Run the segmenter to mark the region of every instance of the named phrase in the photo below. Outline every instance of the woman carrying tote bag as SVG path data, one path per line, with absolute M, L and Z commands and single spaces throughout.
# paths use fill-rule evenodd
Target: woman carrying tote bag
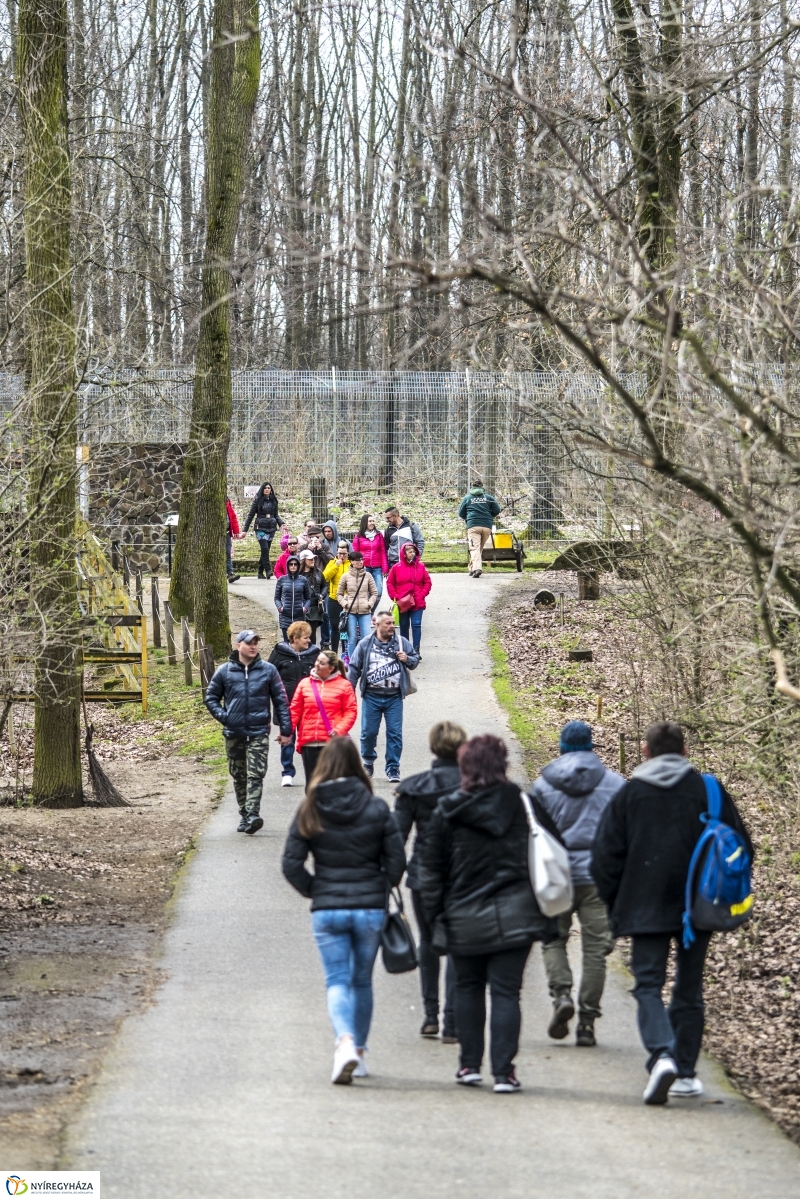
M 544 916 L 537 905 L 528 872 L 528 825 L 519 787 L 506 778 L 507 750 L 503 741 L 491 735 L 474 737 L 459 748 L 460 788 L 440 800 L 428 824 L 417 874 L 424 912 L 433 929 L 433 948 L 450 953 L 456 972 L 455 1016 L 461 1052 L 456 1081 L 465 1085 L 480 1085 L 485 1033 L 487 983 L 491 992 L 491 1061 L 495 1093 L 514 1093 L 521 1089 L 513 1068 L 520 1034 L 520 994 L 525 966 L 534 940 L 548 941 L 557 935 L 557 921 Z M 538 821 L 550 832 L 556 832 L 551 820 L 533 801 Z
M 355 744 L 348 737 L 335 737 L 322 749 L 304 799 L 291 826 L 283 854 L 282 866 L 285 877 L 302 895 L 311 899 L 312 926 L 325 973 L 329 1014 L 336 1038 L 331 1082 L 345 1084 L 368 1074 L 365 1058 L 373 1008 L 372 975 L 384 922 L 387 888 L 399 885 L 406 865 L 404 849 L 394 818 L 385 802 L 374 795 Z M 313 875 L 304 866 L 309 853 L 314 857 Z

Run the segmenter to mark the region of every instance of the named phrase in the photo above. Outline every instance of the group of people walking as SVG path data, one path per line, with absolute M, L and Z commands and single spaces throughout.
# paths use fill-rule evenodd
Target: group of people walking
M 703 1033 L 703 970 L 710 932 L 682 935 L 687 876 L 707 811 L 707 785 L 688 760 L 682 729 L 666 720 L 650 726 L 641 747 L 644 760 L 628 780 L 605 767 L 594 749 L 590 725 L 573 720 L 560 732 L 560 755 L 545 767 L 529 792 L 536 823 L 566 848 L 572 880 L 571 906 L 556 917 L 546 916 L 538 904 L 529 873 L 529 824 L 520 786 L 507 777 L 507 746 L 495 735 L 474 736 L 447 720 L 430 730 L 431 768 L 401 781 L 402 705 L 419 658 L 412 644 L 396 632 L 391 612 L 381 612 L 346 668 L 333 650 L 316 650 L 308 622 L 297 620 L 264 663 L 254 630 L 240 632 L 229 662 L 219 668 L 208 687 L 206 704 L 223 728 L 243 833 L 258 831 L 270 723 L 278 726 L 284 786 L 293 783 L 293 745 L 302 754 L 306 792 L 290 827 L 282 860 L 285 877 L 311 903 L 313 932 L 322 960 L 335 1043 L 332 1082 L 345 1083 L 369 1073 L 366 1057 L 373 1006 L 372 977 L 391 891 L 406 874 L 419 931 L 418 957 L 424 1012 L 421 1035 L 461 1046 L 456 1082 L 473 1087 L 483 1083 L 487 986 L 491 996 L 489 1055 L 495 1093 L 518 1092 L 515 1064 L 520 1032 L 520 997 L 525 969 L 534 942 L 541 941 L 552 1006 L 547 1032 L 556 1041 L 566 1038 L 577 1007 L 576 1046 L 595 1047 L 608 957 L 617 937 L 630 937 L 639 1029 L 647 1054 L 646 1104 L 703 1095 L 695 1070 Z M 373 792 L 375 745 L 381 717 L 387 722 L 387 778 L 396 783 L 394 811 Z M 721 820 L 734 831 L 752 861 L 752 844 L 731 796 L 721 787 Z M 566 944 L 576 915 L 581 930 L 582 972 L 576 999 Z M 662 1000 L 671 943 L 677 942 L 676 970 L 669 1008 Z M 360 752 L 348 735 L 357 719 L 356 687 L 362 698 Z M 440 1022 L 440 962 L 446 959 L 443 1018 Z M 404 848 L 413 829 L 416 837 L 408 861 Z

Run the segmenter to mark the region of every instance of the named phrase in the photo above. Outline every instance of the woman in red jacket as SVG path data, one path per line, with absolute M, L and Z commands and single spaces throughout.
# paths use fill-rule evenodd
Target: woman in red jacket
M 232 540 L 240 536 L 240 529 L 236 512 L 229 497 L 226 497 L 226 511 L 227 521 L 226 544 L 226 573 L 229 582 L 235 582 L 241 577 L 234 572 L 232 553 Z
M 384 578 L 389 569 L 384 538 L 376 525 L 375 517 L 366 513 L 361 520 L 358 534 L 353 538 L 352 545 L 353 550 L 362 553 L 365 568 L 375 581 L 378 601 L 382 594 Z
M 345 676 L 344 664 L 332 650 L 325 650 L 320 653 L 309 677 L 302 679 L 295 690 L 290 707 L 291 722 L 296 735 L 297 751 L 301 754 L 307 787 L 322 749 L 332 736 L 345 736 L 355 723 L 357 716 L 357 704 L 353 687 Z
M 403 546 L 400 560 L 389 571 L 386 585 L 389 596 L 397 603 L 400 613 L 399 623 L 401 636 L 411 640 L 416 651 L 420 650 L 422 616 L 432 584 L 428 570 L 419 558 L 419 552 L 414 542 L 405 542 Z M 409 626 L 412 632 L 409 637 Z

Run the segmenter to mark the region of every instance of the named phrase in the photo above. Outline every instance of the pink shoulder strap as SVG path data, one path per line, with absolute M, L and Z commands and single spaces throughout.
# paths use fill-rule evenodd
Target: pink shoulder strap
M 315 680 L 310 679 L 310 684 L 323 725 L 329 738 L 333 733 L 333 727 L 323 704 L 317 684 Z

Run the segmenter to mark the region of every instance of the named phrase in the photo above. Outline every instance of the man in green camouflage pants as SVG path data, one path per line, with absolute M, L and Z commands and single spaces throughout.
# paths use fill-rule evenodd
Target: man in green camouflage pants
M 231 652 L 229 660 L 217 669 L 207 688 L 205 703 L 209 711 L 223 726 L 229 769 L 239 810 L 240 820 L 237 831 L 253 834 L 264 826 L 260 811 L 263 781 L 267 769 L 269 733 L 274 711 L 274 722 L 280 726 L 279 743 L 288 745 L 292 732 L 287 697 L 282 681 L 276 667 L 259 656 L 259 636 L 250 628 L 239 633 L 236 639 L 237 648 Z

